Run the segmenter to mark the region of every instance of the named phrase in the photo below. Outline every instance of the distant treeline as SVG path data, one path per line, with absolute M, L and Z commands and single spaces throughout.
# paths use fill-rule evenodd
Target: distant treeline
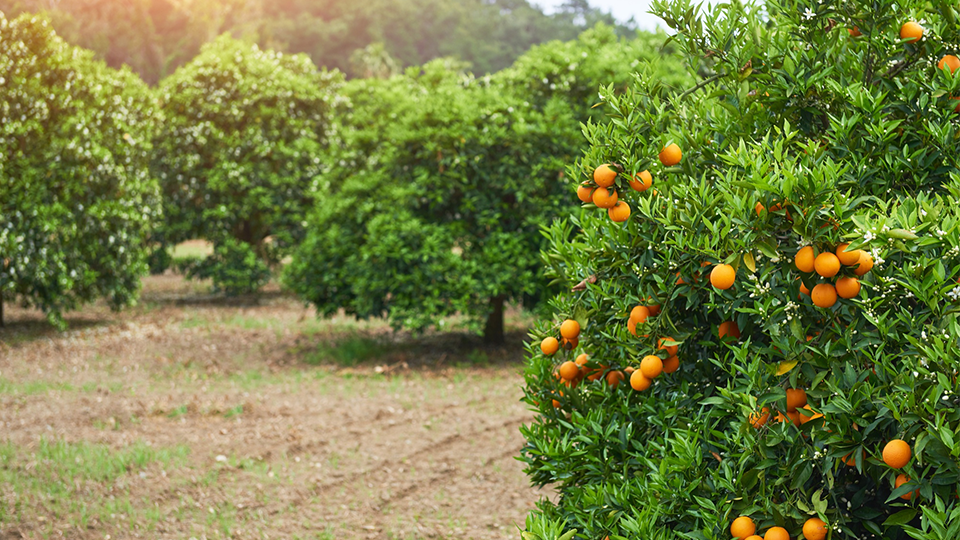
M 476 74 L 498 71 L 510 65 L 531 46 L 551 40 L 569 40 L 598 22 L 610 23 L 621 36 L 634 34 L 635 22 L 617 23 L 611 15 L 590 6 L 586 0 L 569 0 L 555 13 L 547 14 L 527 0 L 128 0 L 0 0 L 0 11 L 13 18 L 24 12 L 48 14 L 57 33 L 69 42 L 93 51 L 113 68 L 127 64 L 149 84 L 154 84 L 197 55 L 202 45 L 227 32 L 234 37 L 254 41 L 268 50 L 308 54 L 317 66 L 340 69 L 352 78 L 371 75 L 371 55 L 375 69 L 420 65 L 437 57 L 455 57 L 469 63 Z

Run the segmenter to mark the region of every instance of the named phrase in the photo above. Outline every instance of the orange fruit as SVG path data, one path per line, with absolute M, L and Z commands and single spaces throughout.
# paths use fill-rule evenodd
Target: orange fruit
M 577 188 L 577 195 L 579 200 L 585 203 L 592 202 L 592 196 L 595 188 L 589 186 L 585 184 L 582 185 Z
M 872 257 L 866 252 L 861 250 L 859 258 L 858 265 L 853 272 L 858 276 L 862 276 L 871 271 L 873 267 L 874 263 Z
M 664 343 L 674 341 L 672 337 L 668 336 L 660 338 L 658 342 L 658 350 L 663 350 L 667 352 L 668 356 L 673 356 L 677 355 L 679 345 L 673 345 L 665 346 Z
M 800 271 L 806 273 L 810 273 L 814 271 L 815 267 L 815 253 L 812 246 L 805 246 L 799 250 L 795 258 L 795 264 Z
M 647 171 L 643 171 L 636 174 L 633 180 L 630 180 L 629 184 L 631 188 L 639 192 L 645 191 L 651 187 L 653 182 L 652 175 Z
M 579 374 L 579 366 L 575 362 L 571 361 L 566 361 L 560 365 L 559 369 L 559 373 L 562 378 L 569 381 L 575 379 Z
M 711 271 L 710 278 L 711 284 L 718 289 L 725 290 L 730 288 L 734 283 L 736 275 L 736 272 L 732 266 L 725 264 L 719 264 Z
M 896 469 L 902 468 L 910 461 L 911 455 L 911 449 L 908 443 L 899 439 L 893 439 L 884 446 L 882 453 L 883 461 L 889 466 Z
M 629 319 L 634 321 L 637 323 L 644 323 L 651 314 L 649 307 L 638 305 L 633 308 L 630 313 Z
M 635 367 L 629 366 L 625 368 L 624 367 L 623 372 L 628 376 L 630 376 L 637 369 L 633 368 Z
M 837 302 L 837 292 L 833 285 L 824 283 L 822 283 L 815 286 L 811 293 L 812 300 L 815 305 L 822 308 L 830 308 Z
M 795 411 L 789 412 L 789 411 L 785 414 L 779 411 L 774 420 L 779 423 L 783 423 L 790 422 L 795 426 L 799 426 L 800 422 L 799 413 Z
M 646 306 L 649 311 L 651 316 L 656 316 L 660 313 L 661 309 L 660 304 L 650 304 Z M 645 301 L 650 301 L 655 300 L 649 296 Z
M 784 528 L 780 527 L 773 527 L 768 529 L 763 538 L 765 540 L 790 540 L 789 534 Z
M 738 340 L 741 336 L 740 330 L 738 326 L 735 321 L 727 321 L 720 324 L 718 331 L 719 338 L 723 339 L 728 336 Z
M 815 419 L 824 418 L 824 414 L 814 412 L 809 404 L 803 407 L 803 409 L 811 413 L 810 417 L 798 411 L 800 422 L 802 424 L 804 424 Z
M 750 424 L 755 428 L 758 429 L 765 425 L 769 419 L 770 415 L 769 407 L 763 407 L 760 411 L 756 411 L 750 414 L 749 419 Z
M 824 522 L 818 518 L 809 518 L 804 524 L 802 530 L 803 535 L 806 540 L 825 540 L 828 532 L 828 528 Z
M 595 182 L 599 187 L 604 188 L 611 186 L 615 183 L 617 172 L 607 164 L 602 164 L 594 170 L 593 177 Z
M 623 201 L 617 201 L 614 206 L 608 209 L 608 215 L 611 220 L 618 223 L 626 221 L 629 217 L 631 213 L 631 209 L 627 203 Z
M 643 375 L 642 370 L 637 370 L 633 372 L 630 378 L 630 383 L 632 388 L 637 391 L 643 391 L 649 388 L 652 384 L 652 380 Z
M 801 407 L 807 404 L 807 397 L 804 389 L 798 389 L 788 388 L 786 391 L 786 403 L 788 412 L 793 412 L 797 410 L 797 408 Z
M 761 536 L 757 535 L 753 535 L 748 537 L 744 540 L 763 540 L 763 538 Z
M 614 207 L 618 201 L 618 196 L 616 190 L 609 190 L 606 188 L 598 188 L 593 193 L 592 200 L 595 205 L 600 208 L 610 209 Z
M 574 349 L 578 346 L 579 342 L 577 337 L 571 338 L 567 338 L 565 337 L 561 339 L 561 347 L 565 350 L 569 351 Z
M 559 341 L 555 338 L 551 336 L 543 339 L 540 345 L 542 352 L 547 355 L 552 355 L 559 350 Z
M 805 295 L 809 296 L 811 291 L 807 288 L 805 284 L 801 281 L 800 286 L 800 292 Z
M 851 29 L 847 29 L 848 33 L 849 33 L 850 37 L 858 37 L 862 35 L 862 34 L 858 27 L 855 26 Z
M 582 366 L 586 364 L 589 358 L 587 354 L 586 353 L 582 353 L 575 358 L 575 362 L 578 366 Z
M 841 458 L 845 465 L 853 467 L 857 466 L 856 465 L 856 456 L 852 452 L 847 454 Z
M 680 363 L 678 356 L 672 356 L 667 359 L 663 361 L 663 372 L 669 374 L 674 372 L 679 369 Z
M 900 487 L 904 484 L 908 483 L 911 479 L 905 475 L 901 473 L 896 477 L 895 482 L 895 489 Z M 908 492 L 900 496 L 901 499 L 907 500 L 911 500 L 915 495 L 919 497 L 919 490 L 914 490 L 916 491 Z
M 663 363 L 661 359 L 654 355 L 647 355 L 641 360 L 640 367 L 640 371 L 644 377 L 651 379 L 655 378 L 660 375 L 663 370 Z
M 562 337 L 569 338 L 575 338 L 579 336 L 580 330 L 580 325 L 576 320 L 568 319 L 561 324 L 560 329 L 560 333 Z
M 852 277 L 842 277 L 836 281 L 836 290 L 839 297 L 846 299 L 850 299 L 856 297 L 859 293 L 861 289 L 861 285 L 857 279 Z
M 624 379 L 624 374 L 620 371 L 615 370 L 607 373 L 606 380 L 607 384 L 613 388 L 616 388 Z
M 902 25 L 900 32 L 900 38 L 903 39 L 910 40 L 907 42 L 913 43 L 918 41 L 923 37 L 924 29 L 918 23 L 910 21 Z
M 560 403 L 556 399 L 552 399 L 552 404 L 554 408 L 560 408 Z
M 752 535 L 756 532 L 756 527 L 752 519 L 746 516 L 740 516 L 733 521 L 730 528 L 730 532 L 733 537 L 743 540 Z
M 682 158 L 682 152 L 679 146 L 674 143 L 672 143 L 663 148 L 663 149 L 659 154 L 659 160 L 663 165 L 668 167 L 676 165 L 680 163 Z
M 849 243 L 843 243 L 837 246 L 835 253 L 839 260 L 843 265 L 850 266 L 857 264 L 859 260 L 860 250 L 855 250 L 847 251 L 846 247 L 849 247 Z
M 815 269 L 818 274 L 823 277 L 828 278 L 835 276 L 839 272 L 840 266 L 840 260 L 834 253 L 824 252 L 817 256 L 814 263 Z
M 762 203 L 758 202 L 757 202 L 754 208 L 757 215 L 758 216 L 760 216 L 765 209 L 764 205 Z

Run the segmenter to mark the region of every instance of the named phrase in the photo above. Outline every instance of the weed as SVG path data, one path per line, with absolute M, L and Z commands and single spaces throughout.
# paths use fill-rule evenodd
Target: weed
M 348 367 L 355 366 L 362 362 L 367 361 L 382 355 L 388 350 L 385 344 L 375 339 L 358 335 L 351 335 L 336 342 L 332 347 L 319 349 L 305 356 L 304 362 L 315 365 L 328 362 Z

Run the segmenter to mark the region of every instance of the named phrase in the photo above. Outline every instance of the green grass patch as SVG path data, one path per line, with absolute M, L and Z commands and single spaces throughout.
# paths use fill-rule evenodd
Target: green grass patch
M 67 383 L 50 382 L 40 381 L 29 381 L 21 383 L 16 383 L 0 376 L 0 394 L 7 395 L 32 395 L 41 394 L 53 391 L 70 391 L 75 390 L 73 386 Z
M 303 359 L 306 363 L 314 365 L 326 363 L 333 363 L 343 366 L 355 366 L 363 362 L 377 358 L 387 353 L 389 349 L 385 343 L 374 338 L 357 335 L 352 335 L 338 340 L 328 345 L 322 345 L 316 350 L 306 354 Z
M 14 523 L 41 516 L 51 520 L 69 519 L 78 526 L 83 528 L 94 519 L 104 522 L 115 521 L 112 516 L 145 517 L 151 501 L 143 501 L 143 510 L 131 500 L 125 489 L 113 489 L 119 479 L 125 476 L 135 474 L 156 463 L 165 467 L 184 464 L 189 451 L 188 447 L 156 448 L 141 442 L 116 450 L 104 445 L 83 442 L 72 443 L 42 439 L 33 451 L 10 443 L 0 443 L 0 484 L 11 497 L 6 500 L 13 504 L 0 504 L 0 523 Z

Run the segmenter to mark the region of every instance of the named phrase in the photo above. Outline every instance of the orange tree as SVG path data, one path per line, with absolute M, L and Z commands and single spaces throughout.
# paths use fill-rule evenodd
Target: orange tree
M 149 174 L 150 130 L 155 110 L 147 86 L 127 69 L 116 71 L 93 58 L 93 53 L 72 46 L 56 35 L 47 19 L 26 14 L 9 20 L 0 11 L 0 323 L 2 327 L 4 298 L 41 309 L 55 326 L 64 326 L 63 312 L 103 297 L 114 310 L 134 303 L 140 288 L 140 278 L 146 271 L 147 238 L 161 214 L 158 184 Z
M 577 126 L 590 117 L 588 100 L 596 101 L 596 86 L 616 73 L 618 88 L 629 86 L 631 68 L 642 59 L 663 58 L 658 74 L 666 81 L 685 79 L 678 57 L 656 50 L 649 39 L 619 40 L 611 28 L 598 25 L 575 41 L 536 47 L 507 71 L 476 79 L 449 61 L 438 60 L 387 80 L 354 80 L 347 84 L 343 94 L 351 101 L 350 112 L 341 117 L 343 141 L 329 158 L 333 169 L 323 177 L 326 193 L 308 222 L 308 234 L 285 271 L 286 283 L 322 313 L 333 313 L 342 308 L 361 317 L 388 316 L 395 326 L 422 330 L 458 312 L 490 342 L 502 341 L 504 302 L 526 300 L 529 306 L 544 286 L 538 255 L 544 239 L 539 230 L 555 217 L 569 213 L 574 204 L 566 196 L 570 180 L 563 175 L 565 164 L 578 154 Z
M 719 4 L 700 13 L 687 1 L 654 3 L 701 82 L 670 98 L 650 79 L 640 79 L 631 93 L 600 92 L 609 121 L 584 128 L 589 147 L 569 171 L 582 183 L 576 195 L 586 202 L 578 218 L 549 227 L 548 272 L 568 290 L 553 301 L 556 317 L 535 327 L 526 372 L 525 400 L 540 414 L 523 431 L 527 441 L 521 455 L 533 484 L 556 486 L 557 502 L 542 501 L 529 517 L 524 538 L 696 539 L 955 538 L 960 534 L 960 397 L 957 392 L 960 282 L 960 176 L 958 170 L 960 72 L 954 73 L 960 31 L 953 6 L 911 1 L 798 1 Z

